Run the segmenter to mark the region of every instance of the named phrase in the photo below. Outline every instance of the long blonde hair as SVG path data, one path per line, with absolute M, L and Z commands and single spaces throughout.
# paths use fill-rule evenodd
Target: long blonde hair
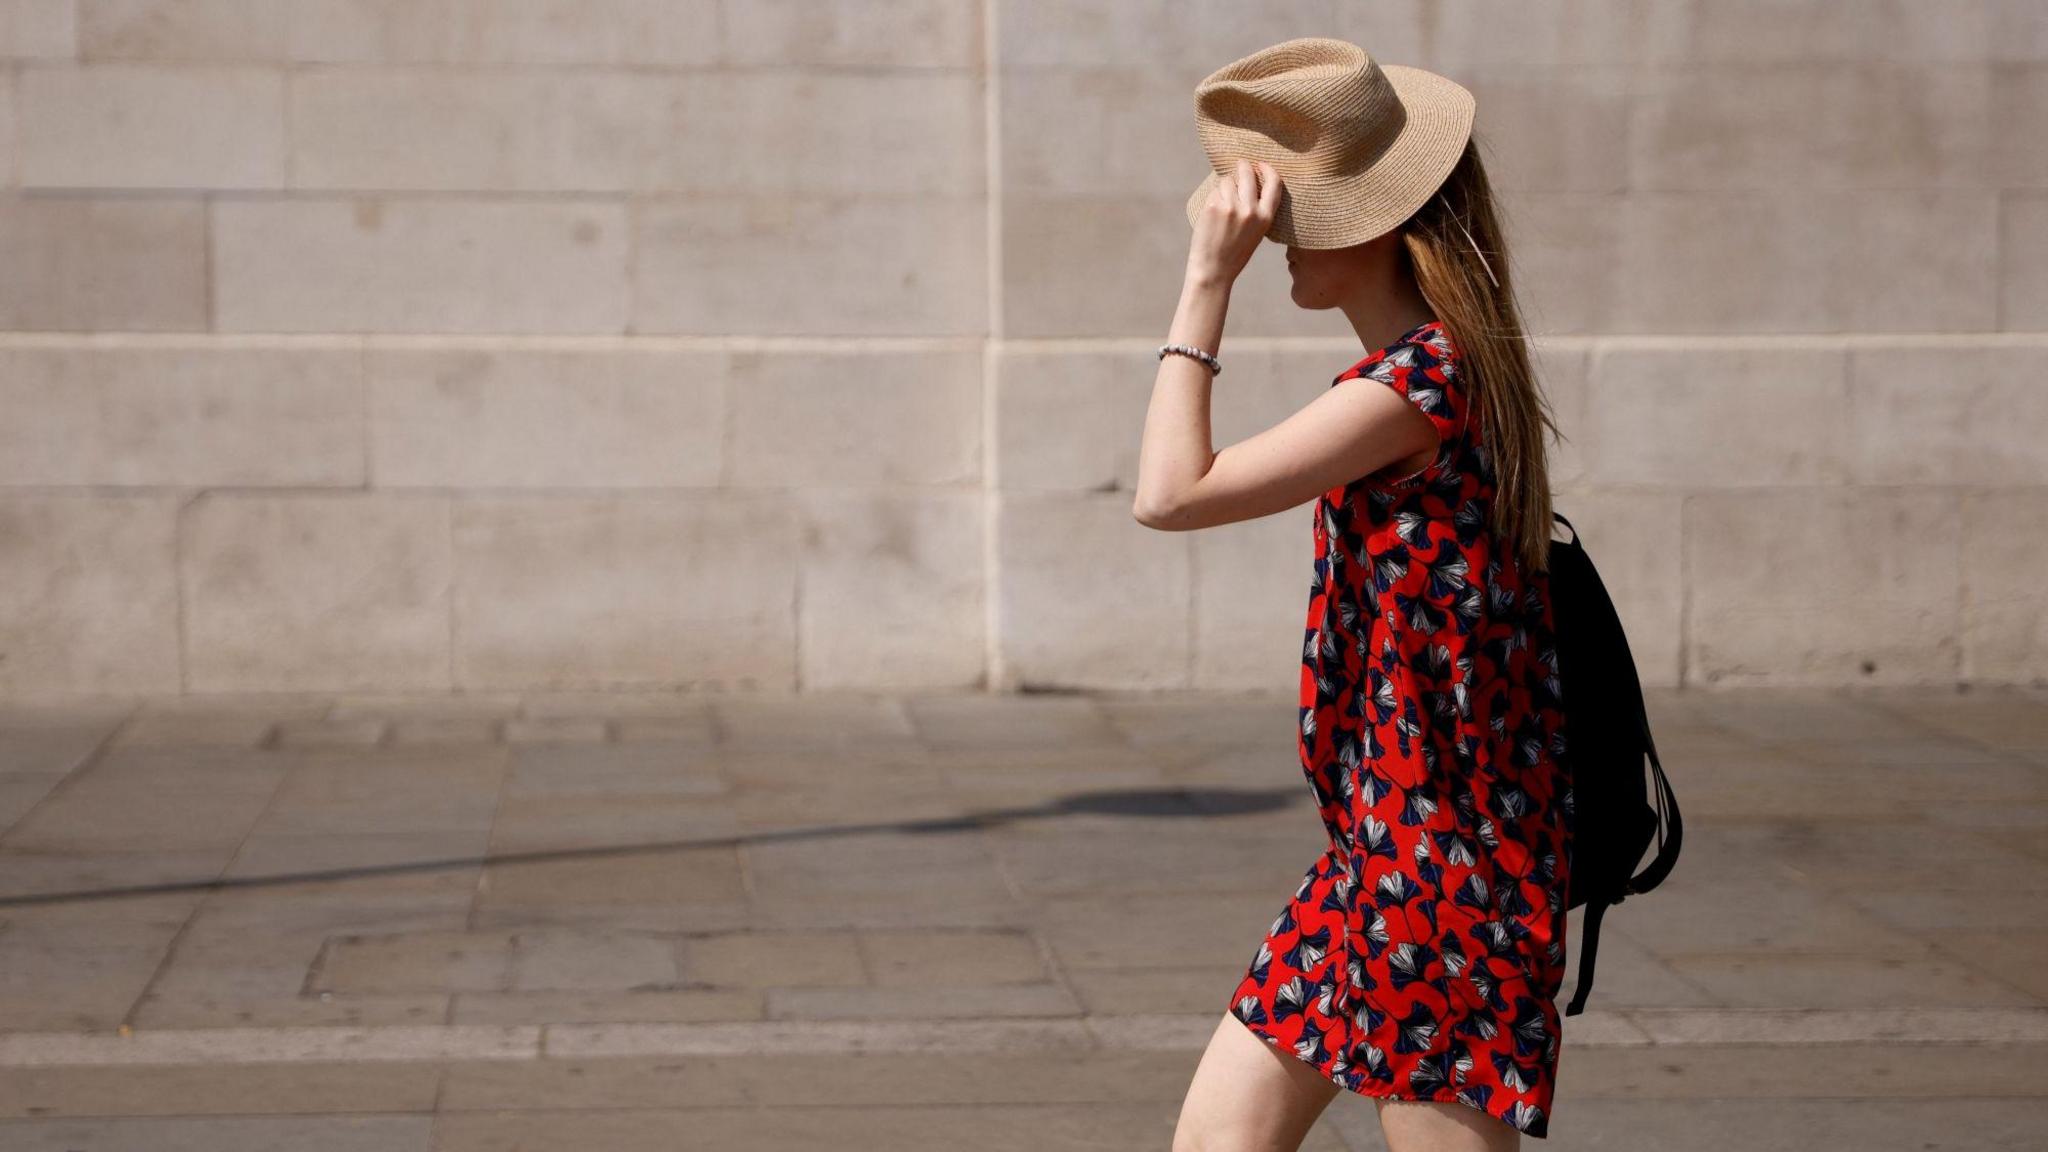
M 1525 569 L 1547 570 L 1552 516 L 1545 434 L 1562 438 L 1530 362 L 1502 227 L 1475 139 L 1468 139 L 1464 152 L 1436 195 L 1401 226 L 1403 244 L 1419 289 L 1449 333 L 1477 403 L 1497 486 L 1490 522 L 1498 537 L 1511 542 Z

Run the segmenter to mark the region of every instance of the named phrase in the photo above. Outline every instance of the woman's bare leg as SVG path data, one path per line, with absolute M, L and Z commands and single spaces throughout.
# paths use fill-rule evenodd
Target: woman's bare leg
M 1375 1098 L 1380 1123 L 1389 1152 L 1518 1152 L 1520 1132 L 1502 1120 L 1464 1103 Z
M 1302 1060 L 1264 1040 L 1226 1011 L 1198 1064 L 1180 1114 L 1173 1142 L 1173 1152 L 1296 1152 L 1313 1124 L 1342 1088 Z

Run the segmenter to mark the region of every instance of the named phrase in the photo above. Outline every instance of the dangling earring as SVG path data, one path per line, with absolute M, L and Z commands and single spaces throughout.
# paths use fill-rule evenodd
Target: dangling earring
M 1463 223 L 1461 218 L 1456 212 L 1451 210 L 1448 200 L 1439 193 L 1439 199 L 1443 200 L 1446 210 L 1465 236 L 1482 265 L 1488 276 L 1497 289 L 1500 285 L 1483 253 Z

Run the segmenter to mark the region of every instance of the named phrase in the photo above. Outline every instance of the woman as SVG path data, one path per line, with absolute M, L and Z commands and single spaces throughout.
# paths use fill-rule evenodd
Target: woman
M 1194 230 L 1181 299 L 1160 362 L 1141 447 L 1135 517 L 1156 530 L 1189 530 L 1283 512 L 1313 499 L 1314 577 L 1304 636 L 1298 753 L 1330 840 L 1259 944 L 1195 1073 L 1176 1133 L 1176 1149 L 1293 1150 L 1341 1088 L 1373 1098 L 1392 1152 L 1517 1148 L 1520 1135 L 1546 1136 L 1559 1044 L 1571 808 L 1547 576 L 1550 511 L 1544 436 L 1556 430 L 1530 369 L 1488 182 L 1471 138 L 1473 98 L 1445 77 L 1375 62 L 1355 45 L 1315 37 L 1274 46 L 1216 71 L 1197 89 L 1198 124 L 1214 170 L 1187 204 Z M 1231 286 L 1263 237 L 1285 244 L 1296 305 L 1341 310 L 1368 351 L 1287 420 L 1216 453 L 1210 448 L 1209 397 Z

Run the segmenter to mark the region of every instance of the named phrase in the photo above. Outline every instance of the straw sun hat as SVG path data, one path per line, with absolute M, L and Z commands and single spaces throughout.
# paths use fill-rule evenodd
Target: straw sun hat
M 1468 90 L 1446 77 L 1418 68 L 1377 63 L 1364 49 L 1343 40 L 1312 37 L 1286 41 L 1227 64 L 1204 79 L 1195 89 L 1196 128 L 1213 170 L 1186 201 L 1187 218 L 1194 223 L 1220 177 L 1233 171 L 1238 158 L 1270 161 L 1282 179 L 1283 193 L 1268 239 L 1310 249 L 1339 248 L 1373 239 L 1399 225 L 1434 194 L 1459 159 L 1471 133 L 1477 102 Z

